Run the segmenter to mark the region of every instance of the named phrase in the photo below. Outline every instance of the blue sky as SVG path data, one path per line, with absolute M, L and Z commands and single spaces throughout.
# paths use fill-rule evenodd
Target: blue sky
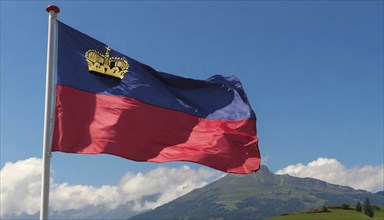
M 205 79 L 215 74 L 235 75 L 241 80 L 256 115 L 260 149 L 263 161 L 273 172 L 293 164 L 308 163 L 320 157 L 333 158 L 348 168 L 367 165 L 374 166 L 383 165 L 383 1 L 154 1 L 59 1 L 1 1 L 1 168 L 8 162 L 14 162 L 34 157 L 41 158 L 42 152 L 48 13 L 44 12 L 47 5 L 54 4 L 60 7 L 59 20 L 107 44 L 116 50 L 153 67 L 158 70 L 190 78 Z M 196 169 L 202 166 L 188 163 L 138 163 L 108 155 L 82 155 L 54 153 L 52 160 L 55 181 L 98 186 L 115 183 L 127 172 L 145 172 L 162 166 L 179 167 L 185 164 Z

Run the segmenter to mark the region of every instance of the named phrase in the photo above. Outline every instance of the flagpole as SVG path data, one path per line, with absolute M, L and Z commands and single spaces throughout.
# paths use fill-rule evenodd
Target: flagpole
M 57 20 L 57 15 L 60 10 L 57 6 L 51 5 L 46 7 L 46 11 L 49 13 L 48 32 L 47 60 L 46 73 L 46 84 L 45 105 L 44 126 L 43 149 L 43 162 L 42 177 L 41 200 L 40 219 L 43 220 L 48 219 L 49 196 L 50 180 L 50 168 L 51 150 L 53 127 L 54 122 L 55 88 L 55 75 L 54 77 L 57 59 L 56 58 L 56 53 L 57 53 L 55 36 Z

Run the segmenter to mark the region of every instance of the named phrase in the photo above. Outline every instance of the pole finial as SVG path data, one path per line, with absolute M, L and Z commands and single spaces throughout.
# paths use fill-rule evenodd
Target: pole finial
M 60 8 L 54 5 L 49 5 L 46 7 L 46 11 L 49 13 L 52 11 L 57 14 L 58 13 L 60 12 Z

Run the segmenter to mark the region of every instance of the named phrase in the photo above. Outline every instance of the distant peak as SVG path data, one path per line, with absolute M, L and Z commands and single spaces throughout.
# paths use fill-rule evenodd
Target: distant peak
M 261 165 L 259 170 L 256 172 L 264 173 L 268 173 L 268 174 L 272 172 L 268 169 L 268 167 L 264 165 Z

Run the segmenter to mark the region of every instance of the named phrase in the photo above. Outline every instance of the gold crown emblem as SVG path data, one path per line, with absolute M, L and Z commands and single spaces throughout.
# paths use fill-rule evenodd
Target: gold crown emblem
M 104 54 L 103 54 L 98 51 L 91 49 L 85 52 L 85 57 L 88 64 L 88 70 L 91 72 L 95 72 L 123 79 L 124 75 L 128 72 L 128 69 L 129 65 L 127 60 L 123 57 L 110 57 L 109 53 L 110 49 L 107 45 L 106 49 L 106 53 Z

